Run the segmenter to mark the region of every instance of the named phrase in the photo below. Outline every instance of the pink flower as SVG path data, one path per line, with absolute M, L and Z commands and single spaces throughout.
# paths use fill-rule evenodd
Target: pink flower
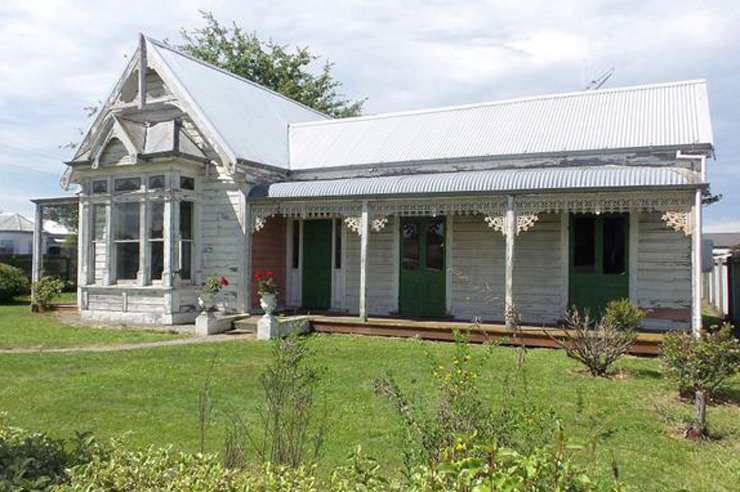
M 219 282 L 222 287 L 226 287 L 230 284 L 229 283 L 228 279 L 224 276 L 220 276 L 219 278 Z

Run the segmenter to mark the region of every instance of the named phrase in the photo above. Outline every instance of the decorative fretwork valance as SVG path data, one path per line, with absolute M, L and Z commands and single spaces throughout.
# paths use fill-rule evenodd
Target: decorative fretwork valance
M 627 191 L 607 193 L 561 193 L 516 195 L 513 200 L 516 217 L 516 235 L 533 228 L 542 213 L 572 212 L 577 213 L 612 213 L 636 211 L 653 211 L 662 212 L 667 225 L 675 230 L 690 234 L 691 222 L 688 217 L 694 202 L 694 190 L 675 190 L 661 191 L 652 190 L 648 191 Z M 383 229 L 389 216 L 482 215 L 490 228 L 504 233 L 504 218 L 507 200 L 506 196 L 479 196 L 475 197 L 441 197 L 368 200 L 368 210 L 370 218 L 369 227 L 376 232 Z M 359 233 L 360 217 L 363 202 L 356 200 L 288 201 L 251 204 L 254 231 L 260 230 L 269 217 L 280 215 L 285 217 L 304 218 L 336 217 L 343 218 L 351 230 Z

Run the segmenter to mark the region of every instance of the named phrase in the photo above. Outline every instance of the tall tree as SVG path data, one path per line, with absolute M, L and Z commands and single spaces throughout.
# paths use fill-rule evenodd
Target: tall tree
M 327 61 L 319 73 L 314 75 L 309 69 L 309 65 L 320 58 L 311 53 L 307 47 L 299 47 L 292 50 L 285 45 L 276 44 L 272 40 L 262 41 L 253 33 L 248 33 L 234 22 L 230 28 L 220 24 L 211 12 L 201 11 L 205 23 L 204 27 L 190 31 L 181 28 L 181 34 L 186 43 L 179 47 L 191 55 L 262 85 L 324 113 L 339 118 L 360 115 L 365 99 L 351 100 L 338 92 L 342 83 L 336 80 L 332 74 L 333 64 Z

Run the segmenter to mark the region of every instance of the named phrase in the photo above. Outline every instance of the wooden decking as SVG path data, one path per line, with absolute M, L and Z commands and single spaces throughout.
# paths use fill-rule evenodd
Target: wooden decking
M 362 322 L 358 317 L 312 315 L 310 319 L 314 331 L 326 333 L 338 333 L 409 338 L 414 337 L 430 340 L 452 341 L 455 329 L 468 333 L 470 341 L 480 343 L 491 341 L 507 344 L 523 344 L 530 347 L 539 347 L 556 348 L 557 344 L 548 335 L 561 339 L 569 336 L 569 331 L 560 329 L 525 326 L 520 328 L 515 339 L 513 337 L 514 333 L 500 324 L 478 324 L 454 321 L 428 321 L 382 318 L 371 318 L 366 322 Z M 635 355 L 659 355 L 663 334 L 642 333 L 630 352 Z

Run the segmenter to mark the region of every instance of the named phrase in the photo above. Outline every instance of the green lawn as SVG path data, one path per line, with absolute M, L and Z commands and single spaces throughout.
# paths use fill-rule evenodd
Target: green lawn
M 19 300 L 17 304 L 0 306 L 0 349 L 25 348 L 41 348 L 45 349 L 81 346 L 145 342 L 171 339 L 178 336 L 170 333 L 141 330 L 110 328 L 106 329 L 75 326 L 61 323 L 53 313 L 45 314 L 37 314 L 31 313 L 30 308 L 25 302 Z M 0 364 L 0 374 L 2 369 Z
M 126 352 L 62 354 L 0 355 L 0 411 L 7 411 L 13 423 L 31 429 L 48 431 L 55 435 L 68 435 L 75 430 L 90 430 L 102 437 L 129 433 L 130 446 L 172 444 L 184 450 L 195 450 L 198 442 L 197 419 L 198 393 L 212 358 L 217 357 L 212 383 L 215 409 L 207 446 L 216 453 L 220 450 L 226 415 L 237 411 L 255 424 L 255 409 L 261 397 L 257 375 L 270 356 L 270 344 L 253 340 L 227 343 L 156 348 Z M 708 415 L 715 441 L 689 442 L 677 437 L 655 405 L 667 407 L 670 413 L 691 411 L 689 405 L 677 402 L 660 374 L 657 359 L 628 358 L 620 365 L 627 376 L 621 379 L 592 379 L 581 374 L 576 363 L 566 358 L 562 351 L 539 349 L 529 351 L 526 365 L 533 401 L 554 407 L 563 417 L 567 432 L 576 441 L 587 435 L 586 415 L 598 415 L 600 423 L 613 431 L 592 457 L 584 451 L 578 459 L 595 475 L 608 476 L 613 452 L 624 480 L 635 488 L 649 490 L 732 490 L 740 480 L 740 416 L 738 378 L 732 384 L 733 403 L 710 407 Z M 439 357 L 450 356 L 452 344 L 364 337 L 313 335 L 308 341 L 319 363 L 327 368 L 321 387 L 332 424 L 320 469 L 340 463 L 357 443 L 387 467 L 400 465 L 399 424 L 388 403 L 374 396 L 370 381 L 391 369 L 401 384 L 417 395 L 429 395 L 433 386 L 421 342 Z M 486 396 L 494 406 L 502 399 L 502 385 L 514 366 L 515 351 L 499 346 L 488 361 L 481 383 Z M 588 405 L 583 415 L 577 416 L 579 394 Z

